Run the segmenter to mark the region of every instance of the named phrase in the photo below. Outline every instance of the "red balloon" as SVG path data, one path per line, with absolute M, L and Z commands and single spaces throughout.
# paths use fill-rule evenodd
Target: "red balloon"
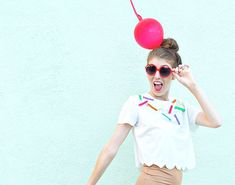
M 142 47 L 148 49 L 154 49 L 160 47 L 161 44 L 163 40 L 163 29 L 161 24 L 156 20 L 152 18 L 146 18 L 144 19 L 140 20 L 138 24 L 136 26 L 134 32 L 135 39 L 138 44 Z

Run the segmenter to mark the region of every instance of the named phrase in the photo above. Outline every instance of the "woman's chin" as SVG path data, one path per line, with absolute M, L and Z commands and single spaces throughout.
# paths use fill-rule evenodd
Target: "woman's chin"
M 157 91 L 153 89 L 151 90 L 153 91 L 151 91 L 153 95 L 158 96 L 162 96 L 164 94 L 161 92 Z

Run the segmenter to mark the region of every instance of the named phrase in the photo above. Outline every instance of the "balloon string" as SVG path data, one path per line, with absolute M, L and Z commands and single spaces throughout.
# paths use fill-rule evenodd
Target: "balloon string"
M 142 17 L 137 13 L 133 3 L 132 0 L 130 0 L 132 7 L 139 21 L 143 20 L 142 19 Z

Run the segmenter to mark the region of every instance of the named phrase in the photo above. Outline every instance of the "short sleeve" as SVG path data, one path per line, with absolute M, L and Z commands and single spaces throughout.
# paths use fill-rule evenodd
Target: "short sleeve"
M 135 100 L 135 96 L 129 96 L 127 100 L 124 103 L 119 114 L 119 115 L 117 123 L 120 124 L 128 123 L 129 124 L 132 126 L 133 126 L 137 123 L 138 117 L 138 109 L 137 104 Z
M 198 123 L 197 125 L 196 122 L 196 118 L 199 112 L 201 112 L 201 110 L 193 106 L 186 102 L 185 104 L 184 102 L 185 106 L 185 107 L 187 111 L 188 120 L 189 124 L 189 127 L 192 132 L 195 132 L 199 127 Z

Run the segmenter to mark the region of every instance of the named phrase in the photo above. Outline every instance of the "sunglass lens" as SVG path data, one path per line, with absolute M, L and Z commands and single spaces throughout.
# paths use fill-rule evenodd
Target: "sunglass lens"
M 162 66 L 160 70 L 160 72 L 161 76 L 165 77 L 169 76 L 170 72 L 171 74 L 171 69 L 167 66 Z
M 146 67 L 146 72 L 150 75 L 151 75 L 155 74 L 156 70 L 156 67 L 152 65 Z

